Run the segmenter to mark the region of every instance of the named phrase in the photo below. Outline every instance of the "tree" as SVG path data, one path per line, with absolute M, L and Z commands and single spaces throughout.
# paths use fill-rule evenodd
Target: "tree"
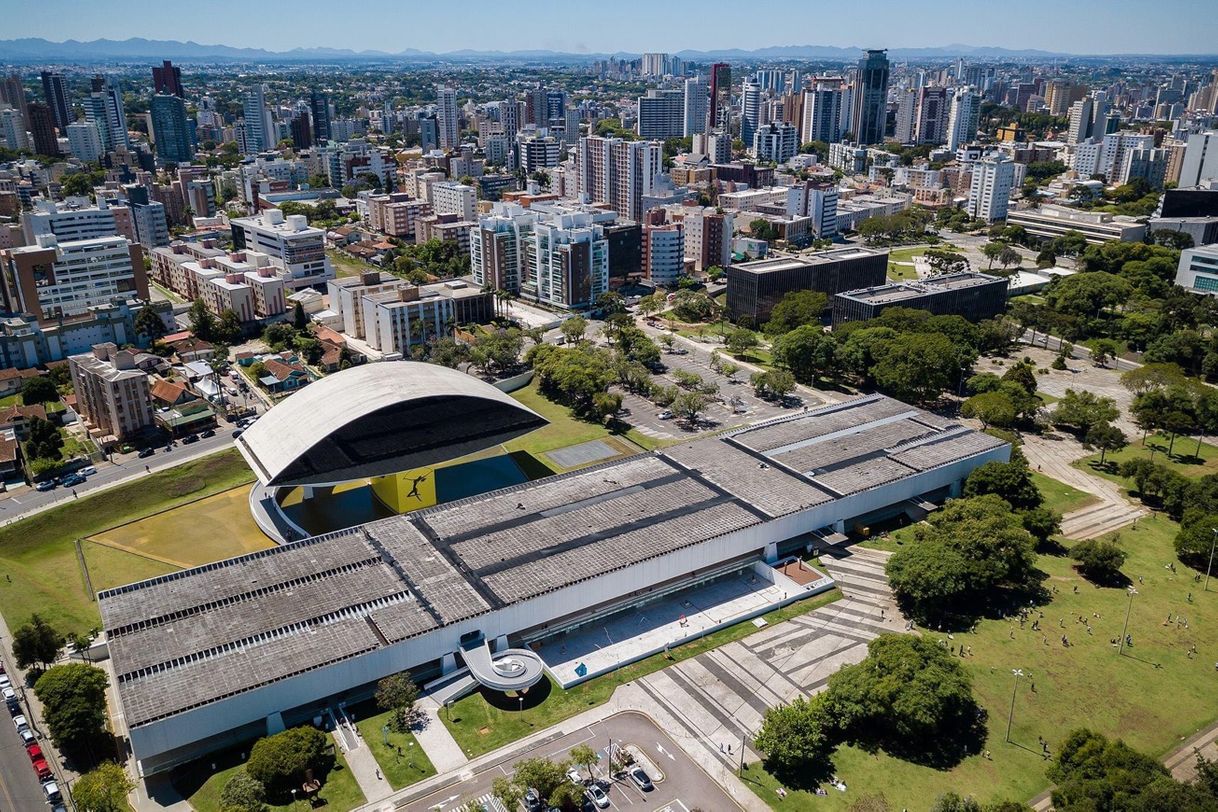
M 83 812 L 127 812 L 129 808 L 126 797 L 137 785 L 127 774 L 122 766 L 112 761 L 107 761 L 80 777 L 72 787 L 72 797 L 77 809 Z
M 166 335 L 167 329 L 161 317 L 150 304 L 146 304 L 138 313 L 133 326 L 138 333 L 146 337 L 154 343 Z
M 970 266 L 967 257 L 955 251 L 936 249 L 928 249 L 922 256 L 928 263 L 933 274 L 942 275 L 969 271 Z
M 24 669 L 34 666 L 43 667 L 56 659 L 66 639 L 36 612 L 31 618 L 30 622 L 18 628 L 13 635 L 13 650 L 17 666 Z
M 48 376 L 41 375 L 29 378 L 21 386 L 21 397 L 24 404 L 29 405 L 58 401 L 60 396 L 55 385 Z
M 1005 500 L 993 494 L 954 499 L 915 530 L 915 543 L 899 550 L 888 560 L 887 569 L 891 585 L 899 601 L 917 617 L 923 619 L 954 614 L 974 614 L 1001 589 L 1022 587 L 1027 583 L 1035 557 L 1035 540 Z
M 1128 440 L 1124 432 L 1110 423 L 1095 423 L 1088 428 L 1083 441 L 1086 447 L 1100 449 L 1101 453 L 1100 465 L 1104 465 L 1106 453 L 1119 451 L 1128 445 Z
M 981 251 L 988 261 L 987 270 L 992 269 L 994 263 L 1008 246 L 1001 242 L 988 242 L 981 247 Z
M 732 354 L 739 356 L 744 354 L 758 346 L 759 341 L 756 335 L 753 331 L 742 328 L 733 328 L 725 335 L 725 345 Z
M 588 326 L 587 320 L 580 316 L 574 316 L 563 321 L 560 327 L 560 330 L 566 341 L 570 343 L 576 343 L 583 340 L 585 334 Z
M 895 398 L 925 405 L 937 400 L 945 390 L 953 389 L 962 364 L 962 358 L 956 346 L 947 336 L 936 333 L 902 335 L 874 346 L 872 351 L 877 361 L 871 373 L 878 387 Z
M 568 754 L 573 764 L 587 770 L 590 782 L 593 778 L 592 767 L 599 762 L 599 755 L 593 748 L 585 744 L 573 747 Z
M 858 664 L 844 666 L 830 677 L 825 701 L 827 717 L 833 719 L 843 741 L 859 743 L 865 747 L 880 746 L 900 756 L 923 761 L 934 761 L 945 749 L 971 744 L 976 738 L 976 727 L 983 722 L 984 714 L 973 698 L 971 678 L 961 662 L 930 637 L 918 635 L 883 634 L 868 643 L 868 656 Z
M 101 736 L 105 731 L 107 716 L 106 690 L 109 680 L 103 670 L 83 663 L 70 663 L 52 667 L 41 675 L 35 683 L 33 692 L 43 704 L 44 718 L 51 735 L 58 747 L 73 750 Z
M 221 791 L 220 798 L 220 805 L 222 812 L 267 812 L 265 787 L 258 781 L 250 776 L 245 770 L 237 770 L 226 783 Z
M 772 346 L 774 362 L 790 370 L 797 380 L 803 383 L 814 383 L 817 377 L 831 374 L 835 367 L 835 353 L 836 343 L 832 336 L 825 333 L 819 324 L 805 324 L 775 339 Z
M 288 729 L 274 735 L 259 739 L 252 748 L 245 768 L 249 775 L 273 793 L 304 779 L 307 770 L 324 771 L 328 764 L 329 738 L 322 732 L 307 725 Z
M 822 695 L 807 699 L 800 696 L 789 704 L 767 708 L 761 727 L 754 739 L 754 747 L 764 755 L 766 768 L 788 783 L 796 783 L 795 778 L 824 771 L 835 744 L 835 727 L 826 714 L 824 699 Z
M 298 301 L 294 304 L 292 322 L 295 329 L 300 330 L 306 329 L 308 325 L 308 317 L 304 310 L 302 303 Z
M 1005 270 L 1011 266 L 1017 266 L 1022 262 L 1022 257 L 1017 250 L 1008 245 L 1003 248 L 998 257 L 999 263 Z
M 1174 541 L 1175 550 L 1181 561 L 1195 569 L 1205 571 L 1209 566 L 1210 554 L 1215 541 L 1214 528 L 1218 528 L 1218 512 L 1212 502 L 1207 510 L 1191 509 L 1185 513 Z
M 1046 290 L 1045 299 L 1052 310 L 1082 318 L 1092 318 L 1100 316 L 1105 310 L 1127 300 L 1132 292 L 1130 284 L 1124 278 L 1102 271 L 1095 271 L 1059 278 Z
M 1071 732 L 1060 746 L 1057 757 L 1048 771 L 1049 778 L 1056 783 L 1052 793 L 1053 807 L 1061 812 L 1083 812 L 1089 810 L 1159 809 L 1164 807 L 1143 806 L 1139 799 L 1154 783 L 1171 779 L 1166 768 L 1154 758 L 1138 752 L 1119 740 L 1111 741 L 1102 735 L 1086 729 L 1079 729 Z
M 1121 577 L 1120 569 L 1128 555 L 1113 541 L 1097 539 L 1087 539 L 1077 542 L 1070 550 L 1071 557 L 1078 562 L 1079 569 L 1087 578 L 1098 583 L 1117 583 Z
M 28 435 L 26 446 L 27 456 L 58 461 L 61 457 L 61 453 L 64 443 L 63 436 L 59 429 L 48 420 L 35 416 L 30 418 L 27 429 Z
M 704 291 L 680 290 L 673 297 L 672 313 L 679 319 L 686 322 L 701 322 L 714 320 L 719 308 L 715 303 Z
M 294 345 L 297 334 L 292 325 L 282 322 L 277 322 L 266 327 L 263 333 L 263 340 L 273 351 L 280 352 L 290 348 Z
M 828 296 L 818 291 L 802 290 L 787 293 L 772 309 L 770 319 L 762 328 L 767 335 L 782 335 L 804 325 L 813 324 L 819 325 L 821 316 L 828 304 Z
M 390 724 L 396 732 L 404 732 L 408 730 L 412 721 L 416 703 L 419 697 L 419 691 L 408 670 L 382 678 L 377 684 L 375 699 L 379 708 L 392 712 Z
M 965 417 L 979 419 L 982 423 L 984 429 L 992 425 L 1001 428 L 1009 427 L 1015 422 L 1016 414 L 1015 407 L 1010 397 L 1006 393 L 999 391 L 990 391 L 975 395 L 965 400 L 961 407 L 961 414 Z
M 612 315 L 626 312 L 625 300 L 623 296 L 615 291 L 607 291 L 597 296 L 594 304 L 596 309 L 602 313 L 603 317 L 607 318 Z
M 195 299 L 188 311 L 188 318 L 192 326 L 192 331 L 195 337 L 203 341 L 212 342 L 216 337 L 216 320 L 202 299 Z
M 1095 366 L 1106 367 L 1109 360 L 1115 358 L 1119 352 L 1119 347 L 1117 343 L 1110 339 L 1097 339 L 1091 343 L 1091 356 Z
M 525 792 L 518 784 L 504 776 L 499 776 L 492 781 L 491 793 L 506 809 L 513 810 L 517 809 L 524 800 Z
M 1120 413 L 1113 399 L 1097 395 L 1087 390 L 1067 389 L 1065 394 L 1056 404 L 1050 416 L 1050 421 L 1054 426 L 1067 429 L 1083 435 L 1094 425 L 1113 422 Z
M 215 325 L 212 341 L 217 344 L 232 344 L 240 341 L 245 330 L 237 313 L 231 309 L 224 309 Z
M 756 395 L 763 398 L 783 399 L 795 388 L 796 382 L 793 374 L 785 370 L 768 370 L 764 372 L 754 373 L 750 376 L 750 383 L 753 387 Z
M 697 392 L 681 392 L 674 400 L 671 405 L 672 412 L 679 418 L 684 419 L 690 423 L 696 423 L 700 414 L 705 408 L 707 404 L 705 396 Z
M 729 361 L 724 361 L 720 363 L 718 371 L 729 380 L 732 380 L 734 375 L 742 368 L 737 364 Z
M 937 796 L 930 808 L 930 812 L 984 812 L 981 804 L 971 796 L 962 796 L 955 792 L 949 791 Z
M 518 787 L 535 789 L 541 798 L 552 802 L 554 793 L 563 784 L 571 785 L 566 776 L 570 761 L 555 762 L 542 758 L 526 758 L 517 762 L 513 776 L 513 781 Z

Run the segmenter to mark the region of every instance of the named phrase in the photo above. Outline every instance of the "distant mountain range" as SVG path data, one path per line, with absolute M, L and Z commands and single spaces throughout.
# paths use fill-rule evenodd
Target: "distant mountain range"
M 373 50 L 359 51 L 329 48 L 300 48 L 284 51 L 202 44 L 191 41 L 131 39 L 53 42 L 40 38 L 0 40 L 0 61 L 45 63 L 150 60 L 258 62 L 384 60 L 429 62 L 438 61 L 528 61 L 583 62 L 610 57 L 631 58 L 639 56 L 631 53 L 567 53 L 548 50 L 492 51 L 462 50 L 440 53 L 409 48 L 396 53 Z M 774 59 L 853 60 L 859 58 L 863 49 L 812 45 L 771 46 L 753 50 L 731 49 L 701 51 L 687 50 L 678 52 L 677 56 L 694 61 Z M 895 60 L 939 59 L 961 57 L 991 60 L 1051 59 L 1084 56 L 1031 49 L 1013 50 L 1003 48 L 952 44 L 939 47 L 889 49 L 889 57 Z

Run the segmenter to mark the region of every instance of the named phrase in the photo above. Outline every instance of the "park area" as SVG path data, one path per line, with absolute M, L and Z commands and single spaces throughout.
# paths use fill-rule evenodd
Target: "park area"
M 0 528 L 0 567 L 9 577 L 0 582 L 0 609 L 12 629 L 18 627 L 36 612 L 62 633 L 86 633 L 100 624 L 97 608 L 88 590 L 76 543 L 99 534 L 117 533 L 119 538 L 154 551 L 155 558 L 118 547 L 82 541 L 94 590 L 158 575 L 179 567 L 164 560 L 193 561 L 206 554 L 224 558 L 245 551 L 245 542 L 234 542 L 232 530 L 215 531 L 228 526 L 226 517 L 212 517 L 206 549 L 191 549 L 203 539 L 202 530 L 176 517 L 174 509 L 198 504 L 200 499 L 228 492 L 253 479 L 247 466 L 236 450 L 228 450 L 129 482 Z M 194 523 L 200 521 L 199 507 L 186 508 Z M 242 498 L 245 520 L 250 516 Z M 148 535 L 152 528 L 161 538 Z
M 756 764 L 746 769 L 745 780 L 772 808 L 783 810 L 844 810 L 865 794 L 883 794 L 892 808 L 927 809 L 938 794 L 949 788 L 985 803 L 1003 800 L 1026 802 L 1050 786 L 1045 773 L 1049 763 L 1039 741 L 1047 742 L 1049 757 L 1070 731 L 1081 726 L 1124 740 L 1134 748 L 1161 758 L 1214 720 L 1215 664 L 1218 660 L 1218 579 L 1204 592 L 1195 572 L 1179 562 L 1172 544 L 1179 525 L 1158 513 L 1108 535 L 1129 555 L 1122 570 L 1129 583 L 1100 587 L 1080 576 L 1069 556 L 1069 539 L 1054 553 L 1042 553 L 1037 562 L 1048 597 L 1022 625 L 1017 618 L 982 619 L 972 631 L 949 635 L 927 630 L 921 632 L 955 652 L 965 649 L 961 661 L 972 677 L 975 697 L 988 714 L 985 750 L 945 770 L 914 764 L 882 752 L 866 752 L 855 746 L 839 746 L 833 757 L 833 771 L 849 787 L 845 793 L 830 789 L 828 798 L 790 790 L 780 799 L 777 780 Z M 1067 511 L 1088 504 L 1090 495 L 1037 475 L 1048 506 Z M 912 538 L 912 528 L 904 528 L 867 544 L 894 550 Z M 1127 611 L 1132 645 L 1118 651 Z M 1209 472 L 1194 464 L 1185 472 L 1194 477 Z M 1010 742 L 1005 741 L 1008 718 L 1011 723 Z M 1020 669 L 1024 675 L 1017 682 L 1012 670 Z M 1138 590 L 1131 601 L 1126 585 Z
M 220 795 L 226 783 L 239 771 L 243 769 L 245 753 L 233 750 L 205 759 L 201 759 L 173 772 L 171 778 L 173 785 L 196 812 L 221 812 Z M 323 785 L 313 806 L 335 812 L 346 812 L 365 803 L 365 798 L 343 755 L 336 748 L 334 765 L 324 777 Z M 305 802 L 268 805 L 267 809 L 289 811 L 306 808 Z

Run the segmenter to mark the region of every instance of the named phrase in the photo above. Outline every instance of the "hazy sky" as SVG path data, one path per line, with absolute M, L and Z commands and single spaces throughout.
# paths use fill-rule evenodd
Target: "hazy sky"
M 718 0 L 510 0 L 447 2 L 408 0 L 363 0 L 354 3 L 329 0 L 191 0 L 0 0 L 0 38 L 43 37 L 51 40 L 142 37 L 280 50 L 318 46 L 395 52 L 410 47 L 429 51 L 548 49 L 577 52 L 706 50 L 804 44 L 873 47 L 939 46 L 956 43 L 1090 54 L 1117 53 L 1218 53 L 1218 0 L 898 0 L 768 0 L 760 3 Z

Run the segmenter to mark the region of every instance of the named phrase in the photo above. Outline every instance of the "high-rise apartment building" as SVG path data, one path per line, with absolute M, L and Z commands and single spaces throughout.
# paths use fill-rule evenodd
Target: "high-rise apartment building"
M 683 224 L 666 222 L 662 208 L 646 213 L 642 231 L 641 268 L 644 276 L 657 286 L 675 287 L 684 273 L 685 260 Z
M 57 156 L 61 153 L 54 125 L 53 115 L 48 105 L 37 102 L 27 104 L 27 114 L 26 119 L 30 130 L 32 145 L 36 153 L 42 155 Z
M 1004 155 L 995 153 L 986 156 L 972 164 L 973 171 L 968 202 L 968 210 L 971 216 L 991 223 L 1006 219 L 1015 173 L 1014 162 Z
M 922 88 L 919 94 L 919 100 L 915 139 L 918 144 L 940 144 L 945 142 L 949 112 L 947 94 L 947 89 L 943 87 L 929 86 Z
M 1123 184 L 1127 181 L 1130 161 L 1130 153 L 1135 150 L 1148 150 L 1154 148 L 1154 136 L 1127 132 L 1119 132 L 1103 135 L 1102 150 L 1096 172 L 1105 176 L 1110 184 Z
M 164 60 L 161 67 L 152 67 L 154 94 L 163 94 L 172 95 L 182 99 L 185 95 L 181 82 L 181 72 L 179 67 L 173 66 L 171 61 Z
M 431 201 L 435 215 L 452 214 L 458 215 L 461 221 L 473 221 L 475 214 L 476 193 L 472 186 L 454 182 L 433 183 L 430 189 Z
M 459 113 L 456 102 L 456 91 L 450 86 L 437 86 L 436 90 L 437 100 L 436 104 L 439 145 L 441 149 L 456 149 L 459 143 Z
M 1218 180 L 1218 130 L 1191 134 L 1188 139 L 1180 172 L 1179 183 L 1180 188 L 1189 188 L 1201 185 L 1204 181 Z
M 709 99 L 707 82 L 700 76 L 687 79 L 684 84 L 683 112 L 684 120 L 682 135 L 686 137 L 705 132 L 707 124 L 707 115 Z
M 605 213 L 595 214 L 588 211 L 539 204 L 530 240 L 526 244 L 525 275 L 521 282 L 522 293 L 541 302 L 562 308 L 586 308 L 592 306 L 599 296 L 609 290 L 609 248 L 604 226 Z
M 153 426 L 154 422 L 148 375 L 135 364 L 136 351 L 120 349 L 113 343 L 94 345 L 91 352 L 69 357 L 69 368 L 77 401 L 77 409 L 89 435 L 105 445 L 124 441 Z
M 898 89 L 894 125 L 894 139 L 901 144 L 912 144 L 915 140 L 916 136 L 919 90 L 913 87 Z
M 141 247 L 121 237 L 114 236 L 72 241 L 60 241 L 54 234 L 39 234 L 34 244 L 0 252 L 0 265 L 3 269 L 5 306 L 10 312 L 27 313 L 40 320 L 53 320 L 86 314 L 92 306 L 126 301 L 132 298 L 148 299 L 148 286 Z
M 122 94 L 115 80 L 96 75 L 92 80 L 92 91 L 85 101 L 86 120 L 95 124 L 101 136 L 104 150 L 108 152 L 117 149 L 130 149 L 130 143 Z
M 953 93 L 947 131 L 947 146 L 953 152 L 961 146 L 974 140 L 977 134 L 982 98 L 971 86 L 958 87 Z
M 244 95 L 243 104 L 244 126 L 244 153 L 252 154 L 273 149 L 277 143 L 273 117 L 266 101 L 267 86 L 260 83 L 248 89 Z
M 46 103 L 51 107 L 56 127 L 62 132 L 68 125 L 74 121 L 66 80 L 63 74 L 44 70 L 40 75 Z
M 664 90 L 652 88 L 637 100 L 638 109 L 637 132 L 641 138 L 662 140 L 684 136 L 686 122 L 685 109 L 685 93 L 681 90 Z
M 730 263 L 734 218 L 732 212 L 722 212 L 710 207 L 692 207 L 685 209 L 683 217 L 685 256 L 693 260 L 694 270 L 701 272 L 715 266 L 725 267 Z
M 1076 144 L 1087 140 L 1092 134 L 1093 99 L 1088 97 L 1073 103 L 1069 109 L 1069 122 L 1067 132 L 1067 143 Z
M 751 146 L 753 142 L 753 137 L 759 127 L 764 123 L 764 98 L 762 86 L 746 80 L 742 86 L 741 99 L 740 136 L 746 146 Z
M 152 97 L 150 104 L 150 113 L 152 121 L 156 152 L 159 158 L 166 163 L 182 164 L 190 162 L 195 154 L 187 120 L 185 103 L 179 95 L 159 93 Z
M 874 144 L 883 142 L 885 133 L 887 96 L 890 68 L 886 50 L 873 50 L 866 51 L 866 56 L 859 61 L 854 92 L 851 129 L 858 144 Z
M 309 108 L 312 124 L 313 139 L 315 143 L 329 140 L 331 136 L 329 101 L 327 96 L 314 89 L 310 91 Z
M 799 147 L 798 132 L 794 125 L 787 123 L 767 123 L 758 128 L 753 137 L 752 148 L 755 157 L 759 160 L 783 163 L 797 154 Z
M 730 65 L 726 63 L 715 63 L 711 65 L 710 80 L 710 89 L 707 130 L 723 129 L 726 131 L 730 125 L 731 95 L 731 84 L 732 80 Z
M 0 110 L 0 133 L 8 149 L 24 151 L 31 148 L 25 125 L 25 121 L 19 110 L 9 108 Z
M 580 139 L 577 155 L 577 192 L 588 201 L 607 205 L 620 215 L 637 222 L 641 221 L 643 196 L 649 194 L 654 190 L 657 178 L 663 171 L 661 143 L 652 141 L 625 141 L 619 138 L 606 138 L 598 136 L 587 136 Z
M 36 200 L 34 208 L 22 213 L 23 236 L 26 244 L 34 244 L 38 236 L 44 234 L 54 234 L 61 243 L 103 237 L 118 236 L 121 232 L 116 221 L 115 209 L 111 208 L 105 197 L 99 196 L 97 206 L 78 207 L 42 199 Z
M 830 143 L 840 140 L 841 132 L 840 127 L 841 109 L 843 97 L 841 84 L 839 80 L 818 81 L 814 83 L 813 87 L 803 92 L 803 114 L 801 130 L 801 142 L 818 141 Z
M 22 116 L 28 118 L 28 112 L 27 108 L 28 102 L 21 76 L 15 72 L 6 77 L 0 77 L 0 104 L 6 104 L 21 112 Z
M 479 218 L 477 227 L 470 235 L 471 271 L 476 285 L 518 294 L 525 274 L 526 251 L 525 246 L 531 235 L 536 216 L 517 204 L 496 204 L 491 214 Z

